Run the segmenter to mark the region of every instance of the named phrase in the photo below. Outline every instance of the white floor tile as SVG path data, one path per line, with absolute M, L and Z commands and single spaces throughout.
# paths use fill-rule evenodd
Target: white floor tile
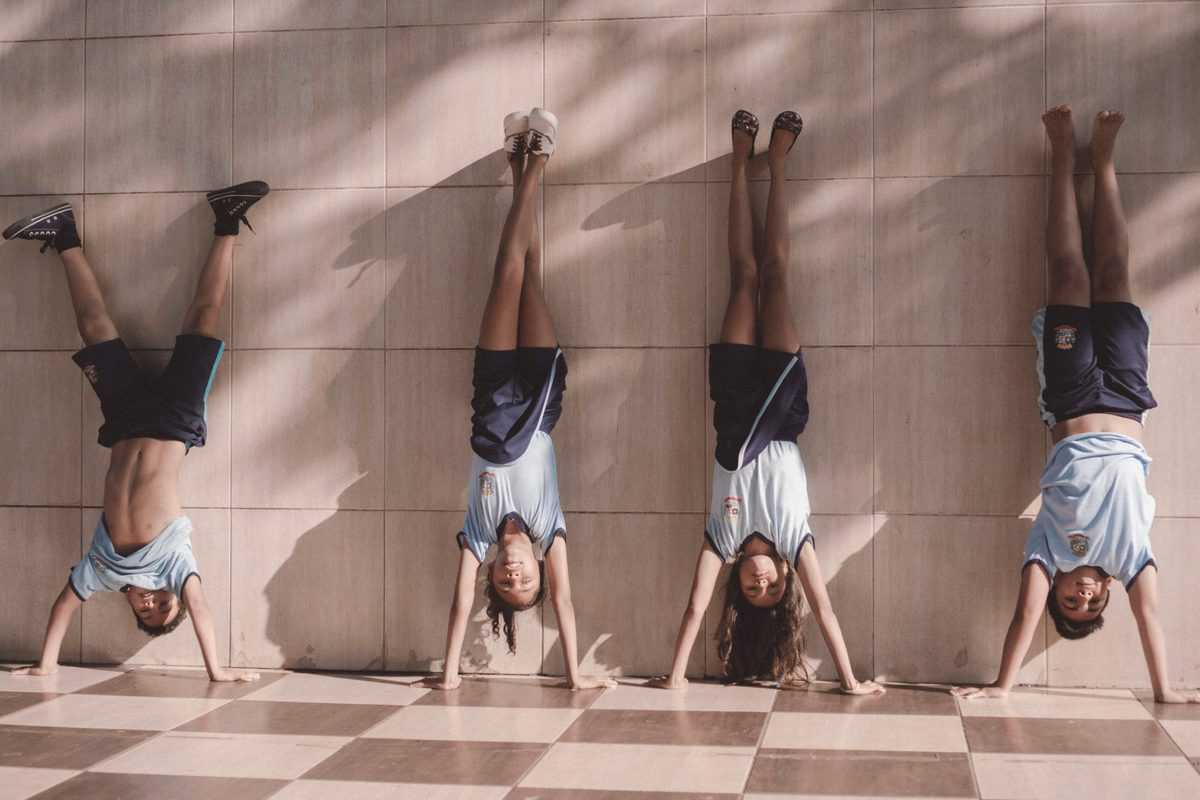
M 281 779 L 296 779 L 352 740 L 341 737 L 169 733 L 150 740 L 90 769 L 97 772 Z
M 772 748 L 906 751 L 925 752 L 967 752 L 967 747 L 961 722 L 957 717 L 920 715 L 822 714 L 780 712 L 772 714 L 762 746 Z

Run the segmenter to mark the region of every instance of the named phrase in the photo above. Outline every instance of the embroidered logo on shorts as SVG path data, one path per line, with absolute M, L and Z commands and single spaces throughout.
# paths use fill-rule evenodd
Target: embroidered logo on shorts
M 90 364 L 83 367 L 82 371 L 92 385 L 96 385 L 99 379 L 99 375 L 97 367 Z
M 479 489 L 481 497 L 490 497 L 495 494 L 496 486 L 496 479 L 494 473 L 484 471 L 479 476 Z
M 1056 348 L 1062 350 L 1072 350 L 1077 342 L 1078 330 L 1075 326 L 1063 324 L 1055 327 L 1054 330 Z
M 1090 542 L 1089 537 L 1081 533 L 1070 534 L 1067 538 L 1071 549 L 1074 554 L 1080 556 L 1086 555 Z
M 739 497 L 731 496 L 724 499 L 723 504 L 726 517 L 735 519 L 741 514 L 741 505 L 742 499 Z

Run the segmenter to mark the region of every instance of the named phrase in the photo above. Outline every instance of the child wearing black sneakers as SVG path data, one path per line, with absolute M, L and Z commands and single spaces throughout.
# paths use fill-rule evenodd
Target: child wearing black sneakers
M 1112 582 L 1119 579 L 1127 591 L 1157 703 L 1200 702 L 1200 695 L 1177 692 L 1169 686 L 1165 637 L 1158 616 L 1157 567 L 1149 540 L 1156 504 L 1145 485 L 1150 459 L 1141 442 L 1144 414 L 1157 405 L 1147 383 L 1149 324 L 1133 301 L 1128 269 L 1129 243 L 1114 162 L 1115 141 L 1124 117 L 1120 112 L 1102 111 L 1094 121 L 1091 144 L 1095 178 L 1091 258 L 1086 259 L 1074 185 L 1075 137 L 1070 107 L 1057 105 L 1042 116 L 1052 148 L 1052 175 L 1047 231 L 1049 305 L 1034 316 L 1033 331 L 1038 350 L 1041 414 L 1055 441 L 1040 482 L 1042 505 L 1026 542 L 1018 601 L 1004 642 L 999 675 L 990 686 L 954 688 L 960 698 L 1005 697 L 1014 684 L 1045 608 L 1062 638 L 1074 641 L 1101 629 Z
M 132 358 L 109 315 L 98 282 L 84 254 L 71 205 L 62 204 L 16 222 L 3 232 L 3 239 L 40 240 L 57 251 L 64 266 L 79 332 L 86 346 L 73 356 L 99 397 L 105 421 L 99 431 L 99 443 L 112 451 L 105 483 L 104 507 L 87 554 L 72 568 L 67 584 L 52 606 L 39 665 L 15 671 L 17 675 L 47 676 L 57 671 L 60 646 L 74 612 L 96 591 L 120 591 L 127 597 L 137 627 L 152 637 L 172 632 L 190 614 L 207 671 L 212 681 L 254 681 L 258 673 L 227 670 L 219 663 L 213 619 L 204 594 L 190 539 L 192 524 L 182 511 L 177 492 L 178 473 L 189 448 L 204 445 L 206 437 L 206 399 L 225 345 L 216 336 L 218 319 L 231 271 L 234 239 L 247 210 L 270 191 L 266 182 L 253 181 L 210 193 L 207 198 L 216 216 L 214 241 L 169 363 L 160 375 L 147 374 Z

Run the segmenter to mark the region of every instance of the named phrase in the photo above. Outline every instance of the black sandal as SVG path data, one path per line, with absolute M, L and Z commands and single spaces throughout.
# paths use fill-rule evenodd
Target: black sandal
M 803 121 L 798 113 L 790 110 L 779 113 L 776 117 L 773 123 L 773 130 L 782 130 L 793 133 L 797 139 L 803 128 Z M 792 143 L 788 149 L 788 153 L 794 147 L 796 139 L 793 139 Z
M 756 116 L 752 113 L 744 109 L 740 109 L 733 115 L 731 123 L 731 133 L 739 130 L 749 135 L 752 141 L 749 158 L 752 158 L 754 154 L 754 141 L 759 130 L 759 122 Z

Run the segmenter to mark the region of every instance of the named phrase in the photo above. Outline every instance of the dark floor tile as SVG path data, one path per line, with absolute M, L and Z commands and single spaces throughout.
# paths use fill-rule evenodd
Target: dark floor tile
M 84 769 L 140 743 L 156 734 L 152 731 L 104 730 L 30 726 L 0 726 L 0 766 L 67 769 Z
M 431 692 L 417 700 L 413 705 L 426 705 L 547 708 L 587 708 L 602 693 L 602 689 L 573 692 L 568 689 L 546 683 L 495 679 L 465 679 L 458 690 L 450 692 Z
M 236 699 L 256 691 L 284 677 L 284 673 L 262 673 L 259 682 L 232 682 L 218 683 L 211 681 L 204 670 L 134 670 L 109 680 L 82 689 L 79 694 L 116 695 L 123 696 Z
M 588 710 L 583 713 L 561 737 L 559 741 L 570 742 L 756 747 L 759 741 L 761 732 L 767 718 L 765 713 L 737 712 L 642 710 Z
M 251 734 L 342 736 L 357 736 L 398 710 L 396 706 L 330 703 L 309 703 L 241 700 L 224 705 L 175 729 L 179 731 L 194 732 Z
M 547 749 L 548 745 L 519 743 L 430 741 L 385 739 L 357 739 L 303 775 L 305 779 L 348 780 L 417 783 L 490 785 L 514 785 Z
M 777 693 L 773 711 L 812 713 L 842 713 L 947 715 L 955 716 L 959 713 L 954 698 L 944 689 L 891 686 L 883 696 L 848 696 L 834 688 L 822 686 L 818 688 L 793 690 L 782 690 Z
M 58 694 L 50 693 L 24 692 L 0 692 L 0 717 L 60 696 Z
M 1148 690 L 1134 692 L 1145 708 L 1157 719 L 1188 720 L 1200 720 L 1200 704 L 1165 704 L 1155 702 L 1152 691 Z
M 1080 755 L 1182 755 L 1177 747 L 1157 722 L 1150 720 L 1082 720 L 1060 719 L 965 717 L 963 721 L 969 750 L 975 752 Z
M 287 785 L 288 781 L 259 779 L 94 773 L 85 772 L 34 796 L 38 800 L 77 800 L 82 797 L 91 800 L 189 800 L 258 800 L 269 797 Z
M 518 788 L 506 794 L 504 800 L 738 800 L 739 795 L 733 794 L 654 792 L 602 790 Z
M 762 749 L 755 759 L 746 788 L 747 792 L 808 794 L 943 797 L 977 797 L 967 754 L 953 753 Z

